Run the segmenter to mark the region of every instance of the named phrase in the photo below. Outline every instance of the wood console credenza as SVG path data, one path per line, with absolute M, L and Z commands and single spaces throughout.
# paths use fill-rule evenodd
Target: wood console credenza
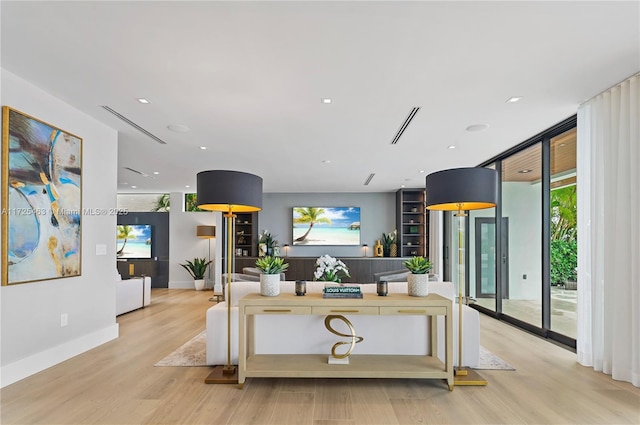
M 373 294 L 365 294 L 363 299 L 324 299 L 320 293 L 309 293 L 305 296 L 296 296 L 292 294 L 281 294 L 276 297 L 266 297 L 254 292 L 239 300 L 239 385 L 242 389 L 246 377 L 282 377 L 379 378 L 446 379 L 449 390 L 453 389 L 454 375 L 453 358 L 452 301 L 435 293 L 424 297 L 412 297 L 405 294 L 390 294 L 384 298 Z M 421 356 L 413 355 L 365 355 L 351 354 L 348 365 L 327 364 L 331 347 L 327 347 L 327 354 L 255 354 L 253 336 L 253 316 L 263 314 L 306 315 L 413 315 L 430 316 L 445 316 L 445 363 L 441 362 L 437 357 L 437 320 L 432 319 L 430 330 L 432 355 Z M 336 342 L 341 339 L 336 335 Z

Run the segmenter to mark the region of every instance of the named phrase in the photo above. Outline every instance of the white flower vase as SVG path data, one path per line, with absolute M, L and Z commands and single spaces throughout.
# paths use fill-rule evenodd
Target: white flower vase
M 262 296 L 267 296 L 274 297 L 280 295 L 280 274 L 260 274 L 260 292 Z
M 408 285 L 408 294 L 411 296 L 423 297 L 428 295 L 428 282 L 429 274 L 414 274 L 410 273 L 407 277 Z
M 203 279 L 195 279 L 194 282 L 195 290 L 200 291 L 202 291 L 204 288 L 205 284 L 205 280 Z

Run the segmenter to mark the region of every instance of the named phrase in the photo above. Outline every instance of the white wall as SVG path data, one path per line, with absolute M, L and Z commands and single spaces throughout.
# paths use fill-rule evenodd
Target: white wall
M 213 273 L 217 290 L 221 290 L 221 257 L 222 237 L 224 230 L 221 212 L 184 212 L 184 193 L 172 192 L 170 196 L 171 208 L 169 214 L 169 288 L 174 289 L 184 288 L 189 289 L 194 289 L 193 280 L 186 270 L 179 265 L 187 260 L 192 260 L 196 257 L 207 258 L 209 250 L 209 240 L 196 237 L 196 226 L 201 225 L 216 225 L 216 238 L 211 240 L 211 256 L 214 261 L 214 268 Z
M 536 184 L 512 182 L 504 182 L 502 186 L 503 196 L 502 215 L 509 218 L 509 299 L 541 300 L 542 274 L 542 219 L 541 214 L 542 204 L 540 184 Z M 527 279 L 522 278 L 526 273 Z
M 83 214 L 82 219 L 82 276 L 0 287 L 0 341 L 1 386 L 7 385 L 97 346 L 118 337 L 118 326 L 115 319 L 115 238 L 116 216 Z M 1 104 L 21 111 L 83 138 L 82 208 L 91 210 L 115 208 L 117 184 L 117 132 L 11 73 L 0 68 Z M 97 244 L 106 246 L 106 255 L 96 255 Z M 62 313 L 68 314 L 68 326 L 60 327 Z
M 364 253 L 362 246 L 292 246 L 292 207 L 360 207 L 361 217 L 361 244 L 368 244 L 368 256 L 373 256 L 373 247 L 376 240 L 382 238 L 382 233 L 392 232 L 396 227 L 395 215 L 396 200 L 394 191 L 388 193 L 264 193 L 263 198 L 263 209 L 259 213 L 259 233 L 267 229 L 278 241 L 281 248 L 285 244 L 291 245 L 286 255 L 294 257 L 315 257 L 325 254 L 329 254 L 335 257 L 362 257 Z

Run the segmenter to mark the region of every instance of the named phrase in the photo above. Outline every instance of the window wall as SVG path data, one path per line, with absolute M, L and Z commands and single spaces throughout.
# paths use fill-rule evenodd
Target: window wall
M 498 170 L 500 180 L 498 204 L 495 209 L 471 211 L 465 223 L 466 281 L 466 293 L 473 299 L 472 303 L 479 310 L 541 335 L 575 347 L 577 300 L 575 282 L 576 278 L 575 259 L 577 254 L 576 231 L 576 118 L 572 117 L 481 165 Z M 445 224 L 449 237 L 444 249 L 455 257 L 456 239 L 452 237 L 457 228 L 455 216 L 448 214 Z M 453 271 L 448 275 L 455 281 L 457 264 L 450 261 L 448 265 Z

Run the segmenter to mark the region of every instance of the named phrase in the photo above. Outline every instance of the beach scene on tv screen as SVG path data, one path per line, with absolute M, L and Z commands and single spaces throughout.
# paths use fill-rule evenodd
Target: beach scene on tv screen
M 360 208 L 356 207 L 293 207 L 293 245 L 360 245 Z
M 151 251 L 152 243 L 151 239 L 152 235 L 151 225 L 117 225 L 117 258 L 151 258 Z

